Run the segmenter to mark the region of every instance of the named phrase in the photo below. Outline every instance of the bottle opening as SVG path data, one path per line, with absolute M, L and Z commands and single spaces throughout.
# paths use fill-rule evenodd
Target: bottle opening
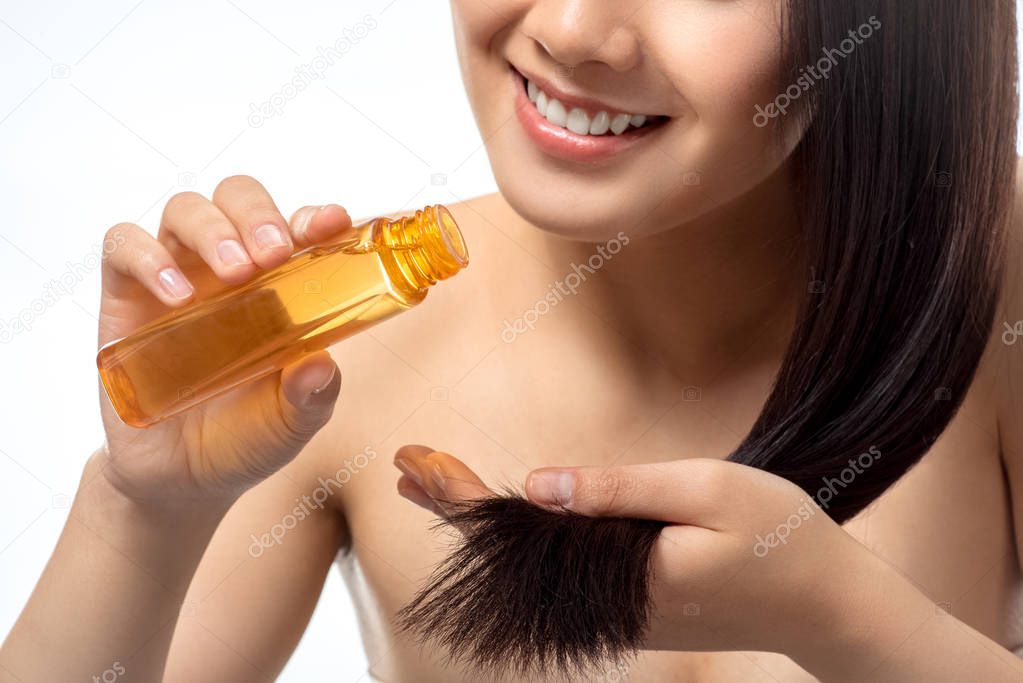
M 443 204 L 432 207 L 436 215 L 435 222 L 442 237 L 443 243 L 452 258 L 459 263 L 461 268 L 468 266 L 468 251 L 461 232 L 449 210 Z
M 382 222 L 378 233 L 380 246 L 389 249 L 398 267 L 410 284 L 419 289 L 431 286 L 438 281 L 450 278 L 468 265 L 468 251 L 462 234 L 449 210 L 440 204 L 416 211 L 414 215 Z

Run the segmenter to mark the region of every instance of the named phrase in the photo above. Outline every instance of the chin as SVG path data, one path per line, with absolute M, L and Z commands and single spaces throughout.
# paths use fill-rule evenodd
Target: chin
M 541 231 L 570 240 L 585 243 L 601 243 L 613 238 L 623 232 L 636 239 L 666 231 L 695 219 L 701 214 L 696 196 L 660 198 L 648 186 L 632 189 L 621 184 L 611 188 L 589 182 L 586 178 L 544 178 L 542 174 L 527 169 L 512 173 L 502 173 L 495 162 L 495 177 L 502 196 L 517 214 Z
M 523 218 L 542 231 L 570 240 L 586 243 L 596 243 L 605 242 L 623 231 L 632 236 L 638 237 L 640 232 L 647 232 L 651 229 L 635 222 L 633 206 L 606 197 L 592 196 L 586 192 L 572 192 L 563 187 L 553 191 L 549 186 L 546 191 L 533 187 L 520 187 L 521 183 L 511 182 L 506 185 L 499 185 L 507 202 Z
M 647 182 L 635 182 L 586 169 L 559 168 L 557 163 L 537 158 L 533 150 L 524 153 L 523 148 L 505 144 L 502 139 L 488 149 L 496 182 L 504 199 L 518 215 L 540 230 L 569 240 L 587 243 L 604 242 L 623 232 L 635 238 L 660 232 L 685 221 L 692 207 L 681 206 L 685 198 L 672 197 L 665 203 L 665 189 L 653 187 Z

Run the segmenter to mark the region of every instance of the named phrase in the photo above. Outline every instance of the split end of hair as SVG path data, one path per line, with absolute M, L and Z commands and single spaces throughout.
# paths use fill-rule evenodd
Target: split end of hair
M 438 526 L 456 529 L 457 539 L 453 548 L 413 599 L 397 614 L 397 625 L 422 645 L 436 644 L 445 648 L 447 664 L 466 664 L 497 678 L 510 673 L 522 677 L 546 678 L 557 675 L 588 674 L 632 659 L 641 647 L 652 607 L 650 595 L 650 561 L 654 544 L 665 523 L 645 520 L 586 517 L 572 512 L 545 509 L 508 490 L 503 494 L 458 504 Z

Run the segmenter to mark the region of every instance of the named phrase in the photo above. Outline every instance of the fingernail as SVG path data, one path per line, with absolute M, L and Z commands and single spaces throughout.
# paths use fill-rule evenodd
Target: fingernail
M 301 238 L 304 239 L 308 230 L 309 225 L 313 217 L 319 210 L 315 208 L 303 210 L 296 219 L 295 223 L 292 227 L 293 231 Z
M 440 489 L 446 491 L 446 479 L 441 468 L 438 464 L 434 463 L 431 467 L 431 476 L 433 480 Z
M 227 239 L 218 243 L 216 250 L 218 257 L 225 265 L 232 266 L 237 266 L 249 264 L 251 260 L 244 248 L 237 240 Z
M 311 390 L 302 401 L 302 405 L 306 407 L 322 406 L 333 402 L 335 395 L 326 391 L 331 384 L 337 371 L 336 366 L 332 366 L 328 375 L 315 387 Z
M 282 231 L 278 226 L 271 224 L 267 224 L 259 227 L 253 232 L 254 238 L 258 246 L 264 249 L 271 249 L 286 246 L 288 243 Z
M 562 471 L 538 471 L 530 474 L 527 480 L 526 486 L 529 497 L 535 502 L 542 504 L 567 506 L 571 505 L 574 485 L 574 477 L 570 472 Z
M 331 365 L 329 373 L 325 380 L 312 390 L 310 393 L 314 396 L 321 393 L 329 387 L 333 380 L 337 370 L 336 365 Z
M 417 469 L 406 461 L 401 459 L 395 460 L 395 464 L 402 472 L 410 477 L 421 487 L 425 488 L 421 477 Z
M 162 287 L 169 296 L 175 299 L 185 299 L 189 297 L 193 294 L 194 290 L 192 286 L 181 272 L 174 268 L 166 268 L 158 272 L 158 278 Z

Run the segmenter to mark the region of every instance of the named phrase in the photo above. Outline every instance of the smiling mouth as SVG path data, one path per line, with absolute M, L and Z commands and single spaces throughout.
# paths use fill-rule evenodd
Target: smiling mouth
M 539 114 L 552 125 L 580 136 L 595 137 L 625 136 L 663 125 L 671 118 L 657 115 L 637 114 L 609 109 L 597 108 L 592 105 L 584 106 L 575 106 L 571 101 L 563 101 L 548 93 L 537 83 L 515 70 L 528 99 Z

